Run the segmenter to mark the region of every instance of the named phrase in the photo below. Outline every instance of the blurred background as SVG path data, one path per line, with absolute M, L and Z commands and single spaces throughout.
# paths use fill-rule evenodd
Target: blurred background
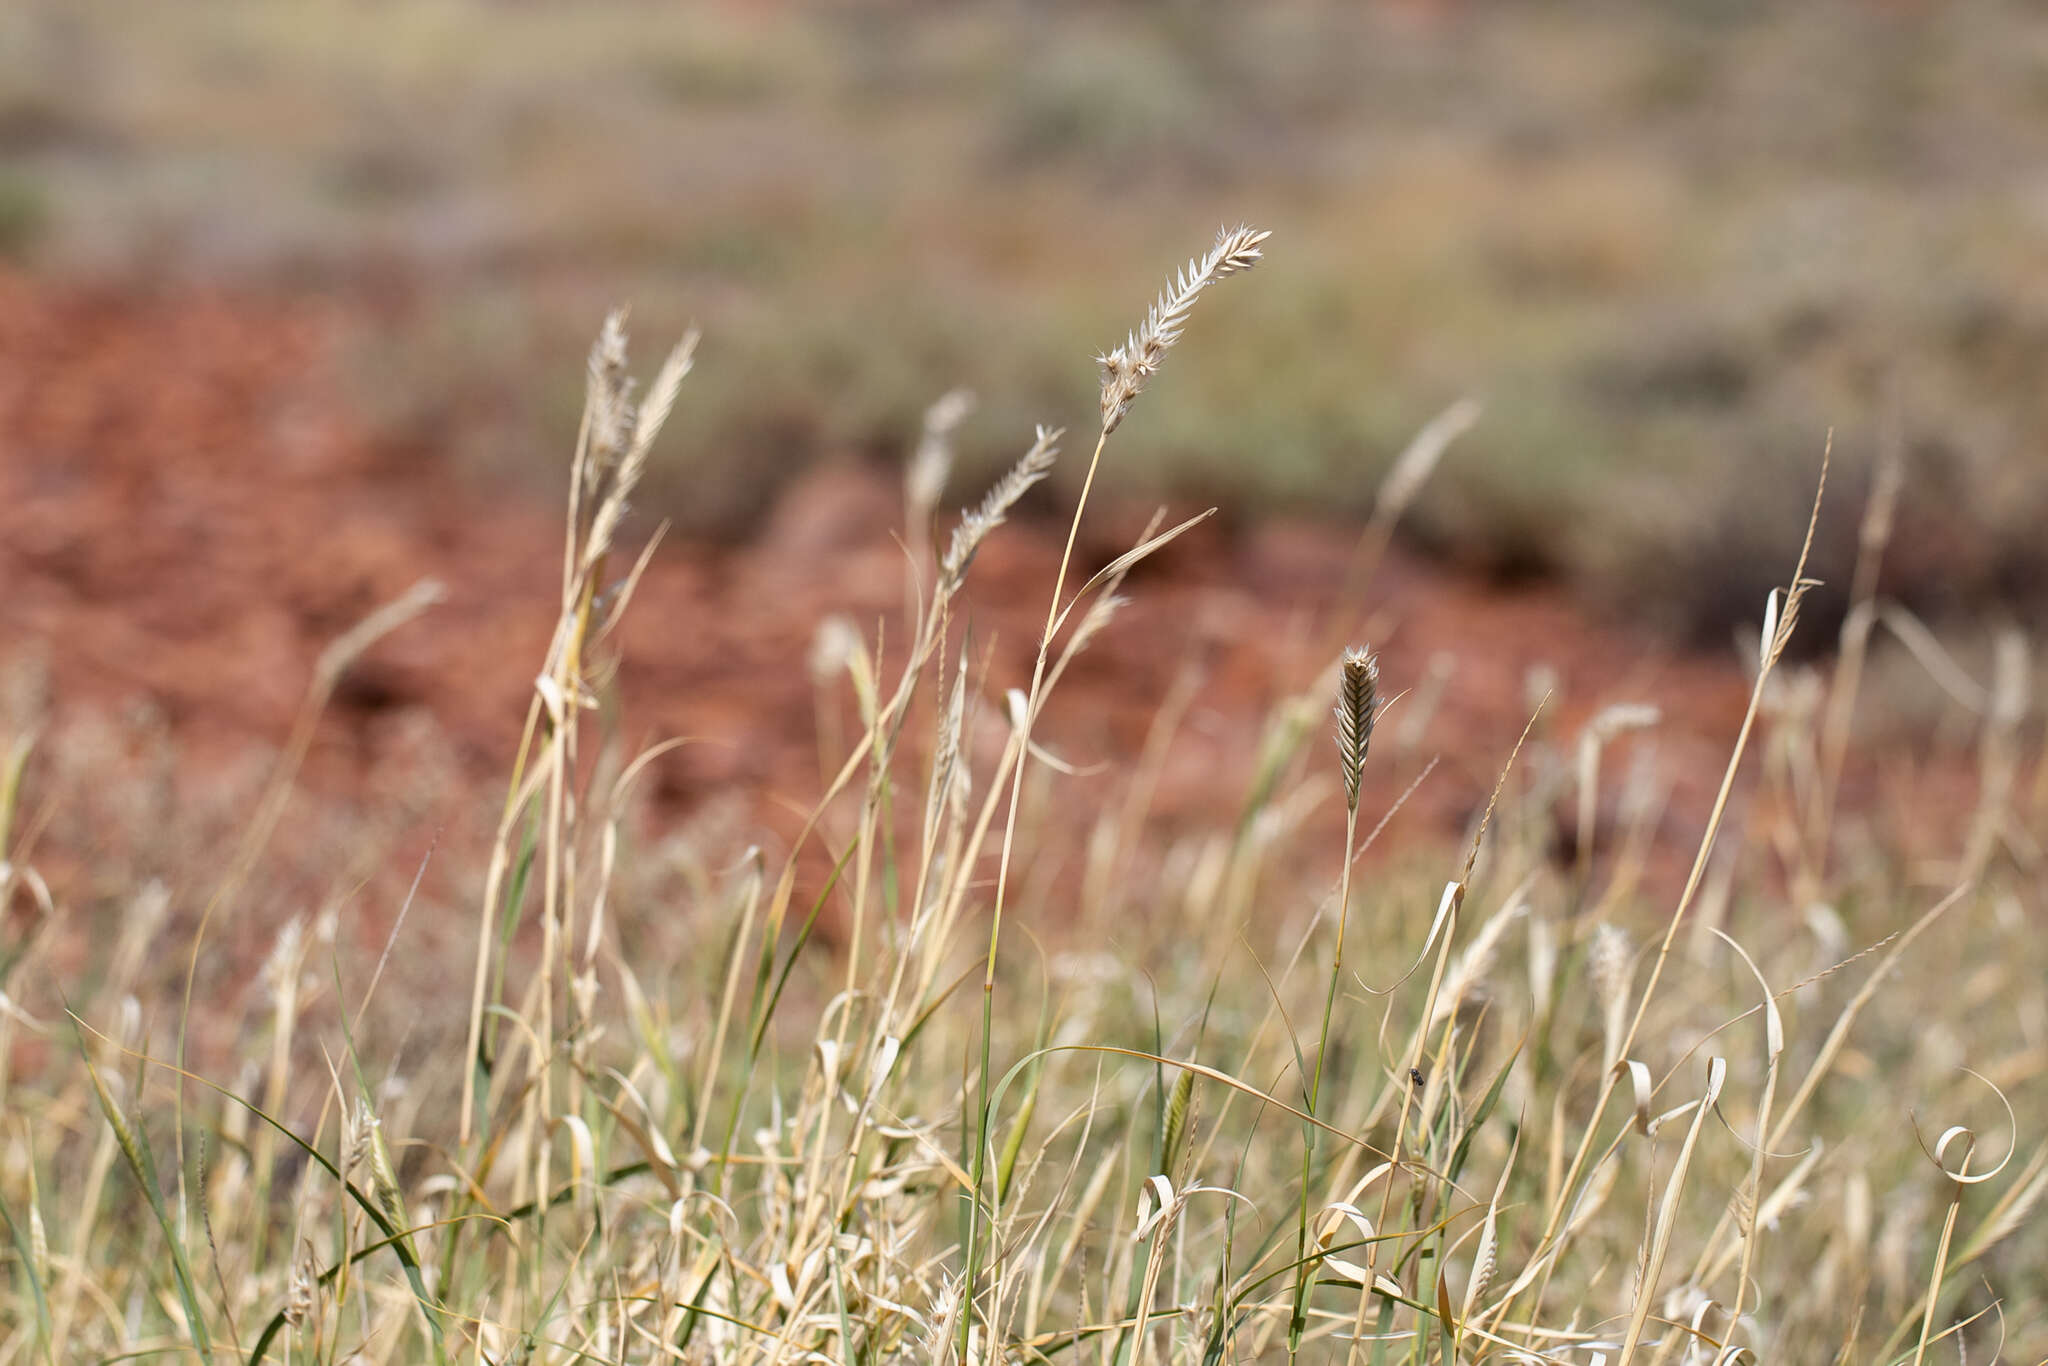
M 0 16 L 0 255 L 16 290 L 55 280 L 144 299 L 198 286 L 310 309 L 341 336 L 338 368 L 353 421 L 432 460 L 553 495 L 581 395 L 577 358 L 607 304 L 631 299 L 642 336 L 663 339 L 695 320 L 707 338 L 655 508 L 692 532 L 744 539 L 793 473 L 818 462 L 896 462 L 913 444 L 922 408 L 955 385 L 982 395 L 962 453 L 980 471 L 1012 459 L 1033 422 L 1092 422 L 1095 352 L 1119 340 L 1156 284 L 1224 221 L 1253 220 L 1276 234 L 1259 285 L 1219 294 L 1113 459 L 1114 486 L 1216 500 L 1237 520 L 1280 509 L 1355 515 L 1413 430 L 1462 394 L 1487 406 L 1408 521 L 1411 544 L 1463 570 L 1562 582 L 1596 609 L 1717 646 L 1784 573 L 1830 427 L 1840 494 L 1823 534 L 1821 575 L 1844 579 L 1872 454 L 1892 442 L 1909 473 L 1887 588 L 1934 615 L 2039 612 L 2048 560 L 2048 15 L 2030 3 L 1517 3 L 1023 4 L 98 4 L 15 0 Z M 175 463 L 192 433 L 137 434 Z

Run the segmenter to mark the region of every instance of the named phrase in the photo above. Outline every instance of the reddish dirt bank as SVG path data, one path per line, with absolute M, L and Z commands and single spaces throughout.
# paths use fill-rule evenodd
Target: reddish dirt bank
M 0 626 L 9 655 L 40 646 L 62 705 L 118 710 L 144 698 L 158 706 L 188 757 L 282 741 L 321 647 L 363 614 L 426 575 L 447 585 L 447 603 L 378 647 L 351 675 L 319 735 L 307 782 L 341 792 L 412 764 L 422 743 L 451 741 L 457 767 L 480 785 L 504 769 L 550 625 L 560 551 L 554 510 L 461 480 L 433 455 L 382 441 L 351 414 L 334 356 L 348 314 L 336 301 L 203 292 L 115 293 L 0 274 Z M 736 787 L 768 830 L 786 832 L 819 789 L 815 697 L 804 663 L 818 621 L 835 610 L 900 637 L 905 558 L 893 538 L 901 503 L 879 473 L 830 465 L 792 486 L 761 535 L 743 548 L 663 545 L 629 615 L 621 680 L 629 738 L 701 737 L 660 769 L 662 803 L 679 813 Z M 1525 721 L 1531 670 L 1552 669 L 1558 690 L 1545 724 L 1564 737 L 1606 702 L 1652 699 L 1666 710 L 1657 750 L 1678 791 L 1673 815 L 1696 812 L 1738 723 L 1746 684 L 1730 660 L 1677 656 L 1634 633 L 1589 621 L 1551 590 L 1502 591 L 1444 575 L 1398 552 L 1385 563 L 1360 614 L 1384 659 L 1388 692 L 1414 689 L 1382 734 L 1389 791 L 1433 753 L 1443 759 L 1407 818 L 1451 830 L 1479 804 Z M 1269 705 L 1312 680 L 1324 660 L 1329 603 L 1355 532 L 1279 522 L 1230 531 L 1199 527 L 1131 585 L 1133 602 L 1071 675 L 1046 723 L 1050 743 L 1078 764 L 1130 758 L 1177 674 L 1193 660 L 1204 675 L 1155 805 L 1175 825 L 1234 814 Z M 1002 530 L 978 560 L 967 593 L 977 641 L 995 643 L 990 695 L 1024 680 L 1059 550 L 1059 528 L 1023 523 Z M 687 459 L 687 397 L 668 443 L 671 458 Z M 1123 547 L 1102 529 L 1084 547 L 1098 563 Z M 1108 509 L 1098 525 L 1135 531 L 1129 510 Z M 1443 670 L 1439 704 L 1424 707 L 1431 669 Z

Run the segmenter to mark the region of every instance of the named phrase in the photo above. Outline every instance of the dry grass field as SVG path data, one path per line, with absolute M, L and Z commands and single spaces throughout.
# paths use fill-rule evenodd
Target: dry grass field
M 2048 537 L 2048 17 L 2023 0 L 1189 4 L 294 0 L 263 5 L 13 0 L 0 17 L 0 1362 L 1106 1366 L 2048 1362 Z
M 934 404 L 902 480 L 903 603 L 785 662 L 817 695 L 820 795 L 785 848 L 650 835 L 639 790 L 670 740 L 643 748 L 617 714 L 625 626 L 663 545 L 622 540 L 627 510 L 663 464 L 686 483 L 691 456 L 660 436 L 703 387 L 696 333 L 642 368 L 614 314 L 589 354 L 558 557 L 514 759 L 462 908 L 425 911 L 402 882 L 365 943 L 354 903 L 382 886 L 341 859 L 311 904 L 288 877 L 307 860 L 287 814 L 322 711 L 378 642 L 432 629 L 432 591 L 408 591 L 332 635 L 282 753 L 207 863 L 115 890 L 82 940 L 37 865 L 54 813 L 32 696 L 16 697 L 1 814 L 8 938 L 0 973 L 0 1207 L 9 1231 L 0 1361 L 591 1362 L 1433 1362 L 2038 1361 L 2048 1349 L 2048 952 L 2039 893 L 2048 786 L 2030 641 L 2008 628 L 1982 657 L 1950 654 L 1878 594 L 1901 486 L 1880 478 L 1858 508 L 1854 573 L 1824 586 L 1808 576 L 1814 525 L 1840 495 L 1816 444 L 1795 532 L 1771 554 L 1782 587 L 1752 604 L 1748 698 L 1696 772 L 1677 879 L 1653 877 L 1669 788 L 1630 746 L 1663 724 L 1654 695 L 1558 726 L 1540 683 L 1461 833 L 1381 848 L 1388 818 L 1430 779 L 1390 780 L 1404 725 L 1456 677 L 1391 692 L 1351 610 L 1317 623 L 1329 646 L 1269 710 L 1250 766 L 1212 773 L 1226 817 L 1161 828 L 1152 799 L 1196 716 L 1187 687 L 1162 690 L 1137 759 L 1105 774 L 1050 741 L 1068 683 L 1157 585 L 1147 567 L 1201 533 L 1204 516 L 1131 526 L 1121 555 L 1084 549 L 1101 483 L 1145 424 L 1170 418 L 1170 377 L 1241 318 L 1224 307 L 1269 285 L 1287 242 L 1237 228 L 1187 264 L 1102 354 L 1100 409 L 1037 432 L 961 513 L 941 513 L 961 405 Z M 1886 630 L 1947 690 L 1942 727 L 1969 759 L 1880 813 L 1847 810 L 1842 783 L 1870 734 L 1872 640 Z M 1028 493 L 1056 476 L 1066 525 L 1015 687 L 996 684 L 974 609 L 978 575 Z M 1380 485 L 1336 604 L 1369 600 L 1394 526 L 1430 481 L 1442 443 L 1418 440 Z M 134 779 L 87 792 L 109 847 L 190 817 Z M 1828 594 L 1844 626 L 1818 664 L 1791 657 Z M 254 922 L 277 926 L 258 968 L 220 949 Z M 1917 777 L 1905 745 L 1880 766 Z

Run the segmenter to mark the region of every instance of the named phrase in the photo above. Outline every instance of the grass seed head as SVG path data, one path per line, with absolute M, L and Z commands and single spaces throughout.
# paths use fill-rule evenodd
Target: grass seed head
M 283 1312 L 286 1323 L 293 1329 L 299 1329 L 311 1315 L 316 1304 L 317 1270 L 317 1256 L 310 1240 L 301 1238 L 298 1253 L 292 1261 L 289 1275 L 287 1301 Z
M 958 817 L 964 819 L 965 794 L 971 785 L 971 774 L 961 760 L 961 742 L 964 723 L 968 662 L 967 645 L 963 642 L 953 683 L 940 716 L 940 728 L 935 749 L 926 818 L 935 823 L 948 808 Z
M 28 1218 L 30 1255 L 32 1267 L 39 1280 L 45 1284 L 49 1283 L 51 1275 L 51 1258 L 46 1227 L 42 1215 L 39 1201 L 32 1201 L 29 1206 Z
M 1589 951 L 1589 974 L 1595 1000 L 1602 1014 L 1606 1046 L 1604 1064 L 1611 1067 L 1616 1060 L 1620 1037 L 1631 1000 L 1634 965 L 1634 947 L 1627 931 L 1610 923 L 1603 923 L 1594 932 Z
M 626 375 L 627 354 L 626 311 L 620 307 L 609 312 L 588 357 L 586 403 L 589 427 L 590 475 L 593 481 L 613 465 L 624 451 L 633 422 L 630 397 L 631 381 Z
M 1101 409 L 1105 436 L 1117 428 L 1132 402 L 1159 367 L 1167 350 L 1178 340 L 1197 296 L 1212 283 L 1250 268 L 1262 258 L 1262 246 L 1271 233 L 1241 225 L 1221 230 L 1209 254 L 1191 261 L 1154 303 L 1141 325 L 1127 337 L 1126 343 L 1097 358 L 1102 371 Z
M 1355 813 L 1358 805 L 1363 770 L 1374 726 L 1378 672 L 1376 656 L 1361 648 L 1350 648 L 1344 655 L 1341 665 L 1336 708 L 1337 738 L 1348 812 Z
M 954 531 L 947 551 L 941 562 L 940 592 L 948 594 L 959 587 L 983 539 L 1003 522 L 1018 500 L 1049 473 L 1059 453 L 1058 443 L 1063 430 L 1039 426 L 1033 444 L 1018 462 L 990 489 L 978 506 L 965 512 Z
M 946 393 L 928 407 L 924 415 L 921 439 L 905 474 L 906 496 L 915 516 L 921 520 L 929 516 L 943 494 L 954 464 L 952 433 L 972 410 L 975 402 L 974 394 L 964 389 L 956 389 Z

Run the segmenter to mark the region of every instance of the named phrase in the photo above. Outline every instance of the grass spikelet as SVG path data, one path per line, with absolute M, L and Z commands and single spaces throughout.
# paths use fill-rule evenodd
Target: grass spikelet
M 1499 1268 L 1499 1212 L 1521 1150 L 1518 1138 L 1511 1146 L 1488 1204 L 1480 1232 L 1474 1261 L 1458 1316 L 1461 1327 L 1472 1323 L 1481 1302 L 1492 1285 Z
M 1603 749 L 1614 738 L 1629 731 L 1649 728 L 1659 724 L 1661 713 L 1657 707 L 1645 704 L 1621 703 L 1608 706 L 1595 715 L 1581 733 L 1577 747 L 1578 789 L 1576 876 L 1582 896 L 1590 879 L 1596 819 L 1600 763 Z
M 623 307 L 610 310 L 592 347 L 587 366 L 585 421 L 586 475 L 591 487 L 613 466 L 624 450 L 631 425 L 630 382 L 625 373 L 627 358 L 626 311 Z
M 1478 1247 L 1459 1316 L 1460 1320 L 1469 1320 L 1490 1287 L 1498 1265 L 1498 1200 L 1488 1206 L 1480 1231 Z
M 630 507 L 630 501 L 645 472 L 652 446 L 672 409 L 682 381 L 691 370 L 699 334 L 692 329 L 670 353 L 636 415 L 623 405 L 616 419 L 621 428 L 631 427 L 622 458 L 613 459 L 616 469 L 598 507 L 584 545 L 582 568 L 587 573 L 610 551 L 620 525 Z
M 45 1223 L 38 1203 L 34 1200 L 32 1191 L 28 1214 L 30 1258 L 29 1265 L 41 1282 L 47 1285 L 51 1272 L 50 1251 Z
M 917 571 L 906 584 L 906 600 L 913 620 L 919 612 L 919 596 L 924 590 L 924 568 L 933 561 L 933 515 L 950 479 L 954 464 L 953 433 L 975 407 L 975 396 L 966 389 L 955 389 L 941 396 L 925 410 L 919 441 L 904 470 L 905 523 L 909 556 Z
M 1457 400 L 1420 429 L 1390 466 L 1375 495 L 1375 515 L 1396 519 L 1410 504 L 1434 471 L 1443 454 L 1454 441 L 1475 426 L 1483 412 L 1483 404 L 1469 396 Z
M 1165 1125 L 1161 1143 L 1161 1173 L 1172 1177 L 1188 1135 L 1188 1121 L 1195 1077 L 1193 1072 L 1183 1069 L 1176 1079 L 1166 1108 Z
M 1468 397 L 1458 400 L 1421 428 L 1390 466 L 1374 495 L 1371 517 L 1352 552 L 1335 600 L 1339 604 L 1357 603 L 1390 546 L 1395 526 L 1433 473 L 1447 448 L 1477 422 L 1483 410 L 1478 400 Z
M 1018 500 L 1049 473 L 1059 453 L 1058 443 L 1063 433 L 1062 429 L 1039 426 L 1033 444 L 1010 470 L 990 489 L 978 506 L 965 512 L 954 532 L 941 565 L 940 594 L 952 593 L 962 581 L 982 541 L 1003 522 Z
M 931 842 L 941 815 L 951 810 L 956 816 L 963 815 L 972 775 L 961 761 L 961 743 L 964 724 L 969 650 L 963 641 L 953 682 L 941 717 L 925 814 L 927 843 Z
M 621 471 L 620 483 L 628 489 L 640 479 L 648 453 L 671 412 L 682 382 L 692 370 L 700 333 L 693 328 L 688 330 L 668 355 L 637 412 L 627 464 Z
M 103 1114 L 111 1127 L 120 1150 L 166 1240 L 178 1295 L 191 1343 L 203 1359 L 211 1355 L 210 1338 L 190 1264 L 177 1227 L 164 1206 L 152 1152 L 133 1127 L 84 1048 L 82 1037 L 80 1045 L 88 1075 Z
M 1602 923 L 1594 932 L 1588 954 L 1588 971 L 1595 1002 L 1601 1013 L 1604 1041 L 1603 1066 L 1612 1067 L 1618 1056 L 1631 1002 L 1634 950 L 1628 931 L 1609 923 Z
M 1336 707 L 1337 743 L 1348 812 L 1355 814 L 1359 801 L 1363 767 L 1367 756 L 1374 726 L 1378 667 L 1376 656 L 1361 647 L 1346 650 L 1341 664 Z
M 905 493 L 913 529 L 923 523 L 941 498 L 953 467 L 952 434 L 975 407 L 975 397 L 970 390 L 956 389 L 946 393 L 928 407 L 924 415 L 920 441 L 905 471 Z
M 1130 601 L 1127 595 L 1112 593 L 1100 597 L 1093 603 L 1077 625 L 1064 653 L 1067 658 L 1081 653 L 1093 639 L 1106 629 L 1118 613 Z
M 283 1312 L 286 1323 L 294 1330 L 300 1329 L 311 1316 L 316 1306 L 318 1280 L 316 1255 L 311 1241 L 302 1239 L 297 1254 L 293 1259 L 288 1280 L 286 1303 Z
M 1098 358 L 1103 378 L 1100 403 L 1105 435 L 1114 431 L 1181 333 L 1192 306 L 1203 290 L 1221 279 L 1251 268 L 1263 257 L 1261 247 L 1271 233 L 1241 225 L 1221 230 L 1209 254 L 1191 261 L 1154 303 L 1141 325 L 1121 344 Z
M 1446 977 L 1432 1016 L 1432 1023 L 1456 1014 L 1470 999 L 1484 999 L 1486 981 L 1494 969 L 1506 930 L 1530 912 L 1525 888 L 1518 889 L 1482 926 L 1463 950 Z
M 352 1162 L 367 1166 L 373 1191 L 384 1214 L 396 1226 L 403 1227 L 406 1222 L 403 1198 L 382 1132 L 382 1121 L 365 1099 L 359 1098 L 356 1113 L 356 1142 L 349 1156 Z
M 814 687 L 824 688 L 835 682 L 840 672 L 850 668 L 854 658 L 866 650 L 858 629 L 845 614 L 836 613 L 823 618 L 816 628 L 807 658 L 809 676 Z

